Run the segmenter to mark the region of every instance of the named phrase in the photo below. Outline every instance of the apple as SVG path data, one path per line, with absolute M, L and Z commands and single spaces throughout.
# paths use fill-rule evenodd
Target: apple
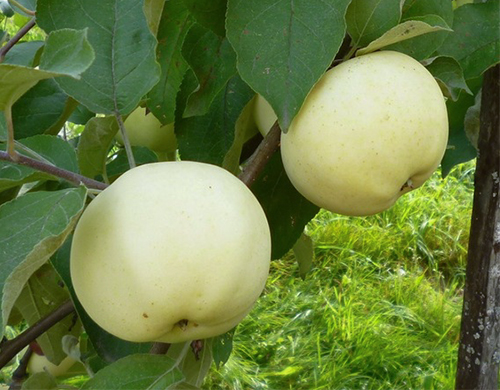
M 269 270 L 271 251 L 270 231 L 264 211 L 251 191 L 236 177 L 218 166 L 198 162 L 175 161 L 147 164 L 129 170 L 95 198 L 82 214 L 74 233 L 70 258 L 70 272 L 76 294 L 85 310 L 96 323 L 110 333 L 122 339 L 135 342 L 157 341 L 171 343 L 207 338 L 224 333 L 237 325 L 248 313 L 263 290 Z
M 287 133 L 282 135 L 281 146 L 284 167 L 292 183 L 302 195 L 316 205 L 336 213 L 356 216 L 371 215 L 387 209 L 393 205 L 400 196 L 422 185 L 438 167 L 446 149 L 448 136 L 448 122 L 445 101 L 439 86 L 432 75 L 417 61 L 407 55 L 391 51 L 381 51 L 351 59 L 326 72 L 313 88 L 293 121 Z
M 55 377 L 61 376 L 65 375 L 68 371 L 77 361 L 73 357 L 68 356 L 62 360 L 60 364 L 57 365 L 49 361 L 45 355 L 41 355 L 35 352 L 33 352 L 28 362 L 27 368 L 27 372 L 31 374 L 35 374 L 41 372 L 46 372 L 50 374 Z
M 263 136 L 267 135 L 273 125 L 277 121 L 277 116 L 271 106 L 264 97 L 263 97 L 258 93 L 255 98 L 254 109 L 254 119 L 257 127 Z
M 146 112 L 145 108 L 139 107 L 126 118 L 124 123 L 129 141 L 132 146 L 142 146 L 161 153 L 172 152 L 177 149 L 177 143 L 174 131 L 174 123 L 163 125 L 151 112 Z M 123 138 L 119 131 L 116 136 L 117 141 L 123 145 Z

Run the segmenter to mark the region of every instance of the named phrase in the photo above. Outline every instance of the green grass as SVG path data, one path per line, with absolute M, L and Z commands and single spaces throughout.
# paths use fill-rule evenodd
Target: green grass
M 306 227 L 316 244 L 315 266 L 305 280 L 298 278 L 298 269 L 292 254 L 272 264 L 271 274 L 265 292 L 252 312 L 236 330 L 233 355 L 224 367 L 211 373 L 204 387 L 228 389 L 452 389 L 454 384 L 461 309 L 461 302 L 473 189 L 472 181 L 473 165 L 467 164 L 456 169 L 444 182 L 437 174 L 421 189 L 408 194 L 386 213 L 366 218 L 348 218 L 323 211 Z

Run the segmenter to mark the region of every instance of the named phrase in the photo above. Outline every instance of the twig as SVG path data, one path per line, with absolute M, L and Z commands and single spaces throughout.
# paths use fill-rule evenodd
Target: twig
M 19 365 L 13 373 L 12 376 L 12 382 L 9 387 L 9 390 L 18 390 L 22 388 L 22 385 L 27 376 L 27 367 L 30 359 L 33 353 L 33 349 L 29 346 L 26 352 L 21 359 Z
M 0 353 L 0 368 L 2 368 L 25 347 L 36 339 L 57 323 L 75 311 L 72 301 L 68 300 L 48 315 L 38 321 L 26 330 L 13 339 L 6 341 L 2 346 Z
M 123 143 L 126 153 L 130 168 L 131 169 L 136 167 L 136 164 L 131 145 L 129 140 L 128 137 L 123 119 L 121 115 L 118 110 L 116 112 L 115 110 L 115 115 L 123 141 Z
M 18 161 L 14 161 L 10 155 L 6 152 L 0 150 L 0 160 L 8 161 L 14 163 L 30 167 L 37 170 L 44 172 L 63 179 L 73 184 L 78 185 L 83 184 L 88 187 L 94 189 L 103 190 L 109 186 L 104 183 L 95 180 L 70 171 L 30 158 L 20 154 L 18 154 Z
M 276 121 L 269 132 L 250 158 L 249 162 L 239 176 L 239 178 L 250 188 L 258 176 L 262 171 L 270 158 L 279 147 L 280 144 L 281 130 L 277 121 Z
M 4 46 L 0 48 L 0 64 L 4 59 L 7 53 L 23 36 L 27 34 L 30 29 L 33 28 L 36 23 L 35 18 L 32 18 L 29 22 L 24 25 L 16 34 L 16 35 L 9 40 Z

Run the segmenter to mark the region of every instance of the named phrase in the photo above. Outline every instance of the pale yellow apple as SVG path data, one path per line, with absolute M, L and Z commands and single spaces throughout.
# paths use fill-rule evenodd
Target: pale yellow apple
M 359 216 L 375 214 L 391 207 L 401 195 L 422 185 L 439 165 L 445 151 L 448 135 L 448 122 L 445 101 L 439 86 L 431 74 L 418 62 L 407 55 L 390 51 L 383 51 L 369 54 L 349 60 L 328 71 L 313 88 L 291 125 L 287 134 L 282 134 L 281 147 L 284 167 L 292 183 L 301 194 L 315 204 L 336 213 Z
M 124 123 L 129 141 L 132 146 L 141 146 L 146 147 L 156 152 L 171 152 L 177 150 L 177 143 L 173 124 L 162 125 L 161 123 L 151 112 L 147 113 L 145 108 L 139 107 L 130 114 L 126 119 Z M 119 131 L 116 136 L 118 143 L 123 144 L 123 137 Z
M 76 227 L 72 243 L 70 267 L 74 288 L 81 303 L 93 320 L 110 333 L 122 339 L 137 342 L 159 341 L 173 343 L 216 336 L 233 328 L 246 316 L 263 290 L 269 270 L 270 260 L 270 231 L 264 211 L 253 194 L 239 179 L 220 167 L 197 162 L 176 161 L 148 164 L 129 170 L 95 198 L 84 212 Z
M 267 135 L 273 125 L 277 121 L 277 116 L 271 106 L 264 97 L 263 97 L 258 93 L 255 98 L 254 109 L 254 119 L 257 127 L 263 136 Z
M 56 377 L 64 375 L 68 372 L 68 370 L 78 361 L 73 358 L 69 356 L 63 359 L 60 364 L 56 365 L 49 361 L 45 355 L 40 355 L 34 352 L 31 356 L 28 362 L 27 368 L 27 372 L 31 374 L 35 374 L 41 372 L 46 372 Z

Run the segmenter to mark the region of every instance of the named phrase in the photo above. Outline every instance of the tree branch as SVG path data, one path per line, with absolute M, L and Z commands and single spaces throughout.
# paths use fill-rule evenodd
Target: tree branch
M 248 163 L 238 177 L 250 188 L 264 168 L 268 161 L 274 153 L 278 149 L 280 144 L 281 130 L 277 121 L 276 121 L 269 132 L 250 158 Z
M 52 312 L 45 317 L 41 319 L 19 335 L 13 339 L 9 340 L 2 344 L 0 352 L 0 368 L 2 368 L 25 347 L 36 339 L 57 323 L 75 311 L 72 301 L 68 300 Z
M 103 190 L 109 186 L 104 183 L 95 180 L 70 171 L 30 158 L 20 154 L 17 155 L 18 161 L 14 161 L 10 155 L 6 152 L 0 150 L 0 160 L 6 161 L 26 166 L 52 175 L 63 179 L 73 184 L 78 185 L 83 184 L 89 188 Z
M 31 28 L 33 28 L 36 23 L 35 18 L 33 18 L 28 22 L 17 32 L 15 36 L 10 39 L 1 49 L 0 47 L 0 64 L 4 59 L 7 53 L 22 37 L 28 33 Z

